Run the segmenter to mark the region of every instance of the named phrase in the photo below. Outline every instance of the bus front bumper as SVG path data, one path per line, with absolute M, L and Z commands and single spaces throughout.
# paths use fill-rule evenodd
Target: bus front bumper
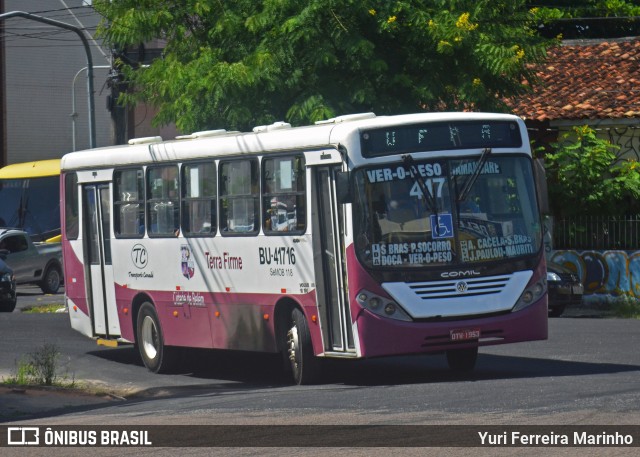
M 472 318 L 461 320 L 447 320 L 423 322 L 405 322 L 380 317 L 366 310 L 360 312 L 356 320 L 362 358 L 400 355 L 439 353 L 447 350 L 481 346 L 540 340 L 548 339 L 547 315 L 548 315 L 546 294 L 541 300 L 519 311 L 495 316 Z

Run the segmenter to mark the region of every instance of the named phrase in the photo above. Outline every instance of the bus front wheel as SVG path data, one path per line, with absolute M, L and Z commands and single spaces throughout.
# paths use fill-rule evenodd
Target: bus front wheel
M 151 371 L 155 373 L 164 373 L 170 371 L 173 367 L 174 361 L 172 348 L 165 346 L 162 332 L 154 306 L 150 303 L 146 302 L 141 307 L 138 313 L 137 326 L 137 344 L 141 358 L 145 366 Z
M 474 370 L 477 359 L 478 351 L 478 347 L 471 348 L 450 350 L 446 351 L 448 365 L 451 370 L 457 373 L 469 373 Z
M 295 383 L 299 385 L 308 384 L 312 384 L 317 381 L 320 369 L 320 360 L 314 355 L 311 340 L 310 332 L 307 321 L 304 314 L 297 308 L 292 311 L 291 318 L 291 323 L 286 336 L 286 349 L 292 372 Z

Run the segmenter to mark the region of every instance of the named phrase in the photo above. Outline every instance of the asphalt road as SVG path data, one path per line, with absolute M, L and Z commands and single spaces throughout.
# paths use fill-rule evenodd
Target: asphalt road
M 127 399 L 61 411 L 31 419 L 44 424 L 266 424 L 546 424 L 640 425 L 640 320 L 571 318 L 550 319 L 548 341 L 481 348 L 476 370 L 470 377 L 460 378 L 448 372 L 444 356 L 399 357 L 353 362 L 333 362 L 326 365 L 324 382 L 317 386 L 292 386 L 280 370 L 280 358 L 270 355 L 233 352 L 195 351 L 185 354 L 183 372 L 169 375 L 156 375 L 145 370 L 132 347 L 103 348 L 71 329 L 66 314 L 27 314 L 17 312 L 0 315 L 0 377 L 12 372 L 18 358 L 35 350 L 44 343 L 56 343 L 62 355 L 62 364 L 68 376 L 91 381 L 127 394 Z M 619 449 L 616 453 L 582 451 L 573 455 L 635 455 Z M 476 451 L 456 455 L 529 455 L 525 452 L 511 453 L 484 453 Z M 563 450 L 547 454 L 539 449 L 527 449 L 537 455 L 566 455 Z M 325 455 L 316 450 L 304 455 Z M 56 295 L 44 299 L 54 302 Z M 38 300 L 35 292 L 29 299 Z
M 596 406 L 602 411 L 635 411 L 640 403 L 640 383 L 638 377 L 640 366 L 640 321 L 620 319 L 585 319 L 559 318 L 549 320 L 550 336 L 548 341 L 481 348 L 476 370 L 470 378 L 461 379 L 448 372 L 444 356 L 399 357 L 353 362 L 335 361 L 326 365 L 324 384 L 313 390 L 358 389 L 364 409 L 410 410 L 426 403 L 446 412 L 482 412 L 521 409 L 555 412 Z M 157 375 L 146 371 L 133 347 L 104 348 L 70 328 L 67 314 L 27 314 L 18 311 L 1 315 L 0 376 L 6 376 L 15 370 L 16 361 L 47 343 L 54 343 L 62 353 L 60 365 L 68 377 L 93 381 L 123 391 L 135 391 L 147 396 L 193 387 L 199 390 L 210 388 L 249 390 L 274 388 L 304 392 L 306 388 L 290 386 L 288 378 L 281 373 L 280 359 L 275 355 L 221 351 L 189 351 L 183 355 L 184 369 L 177 374 Z M 409 389 L 410 395 L 387 397 L 378 392 L 384 385 Z M 324 409 L 343 405 L 343 398 L 323 398 L 319 402 Z M 57 296 L 39 296 L 48 302 L 56 302 Z M 20 307 L 26 302 L 20 296 Z

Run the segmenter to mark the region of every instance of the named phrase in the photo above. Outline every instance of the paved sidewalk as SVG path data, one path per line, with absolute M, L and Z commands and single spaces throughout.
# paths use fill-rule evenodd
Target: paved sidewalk
M 70 409 L 109 404 L 126 400 L 123 398 L 108 394 L 96 394 L 88 393 L 79 389 L 69 389 L 50 387 L 16 387 L 0 386 L 0 422 L 12 422 L 37 417 L 58 415 Z

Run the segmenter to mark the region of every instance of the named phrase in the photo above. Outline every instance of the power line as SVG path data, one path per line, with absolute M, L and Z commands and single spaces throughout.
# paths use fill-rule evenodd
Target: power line
M 4 43 L 5 47 L 14 49 L 21 48 L 79 47 L 83 45 L 77 43 L 77 38 L 74 37 L 64 38 L 64 35 L 69 35 L 70 31 L 45 25 L 20 25 L 6 26 L 2 29 L 4 33 L 0 35 L 0 43 Z M 54 9 L 31 12 L 28 14 L 43 14 L 50 13 L 46 16 L 42 16 L 49 19 L 58 18 L 66 18 L 73 17 L 80 27 L 75 27 L 89 38 L 89 46 L 99 50 L 103 57 L 108 58 L 103 50 L 103 46 L 96 42 L 92 34 L 97 30 L 97 26 L 93 26 L 87 27 L 80 21 L 80 17 L 85 18 L 96 17 L 96 12 L 93 8 L 81 7 L 69 7 L 63 2 L 65 8 Z M 34 40 L 51 41 L 57 43 L 52 45 L 44 44 L 33 44 L 29 42 Z M 82 14 L 76 14 L 70 10 L 81 10 L 86 11 Z M 74 43 L 67 45 L 62 45 L 63 42 Z M 51 13 L 61 13 L 59 14 L 49 14 Z
M 97 46 L 99 51 L 107 61 L 111 61 L 107 55 L 98 44 L 92 34 L 89 33 L 84 30 L 82 31 L 89 37 L 91 42 L 92 42 Z M 60 1 L 74 19 L 75 21 L 80 27 L 84 28 L 84 24 L 80 21 L 73 11 L 71 11 L 65 1 L 66 0 L 60 0 Z

